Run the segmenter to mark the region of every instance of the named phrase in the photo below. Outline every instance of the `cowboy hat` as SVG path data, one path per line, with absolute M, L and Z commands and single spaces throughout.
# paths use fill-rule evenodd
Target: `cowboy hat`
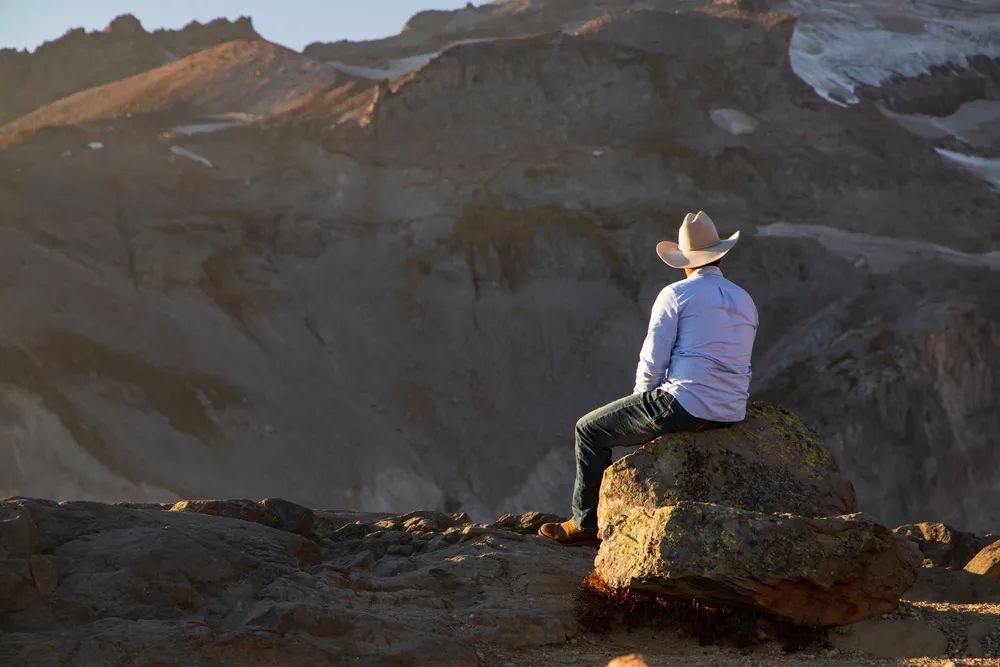
M 678 244 L 671 241 L 662 241 L 657 244 L 656 249 L 658 255 L 663 262 L 674 268 L 693 268 L 712 263 L 723 256 L 735 245 L 739 238 L 739 231 L 732 234 L 728 239 L 720 240 L 716 227 L 710 217 L 703 210 L 696 213 L 687 213 L 678 232 Z

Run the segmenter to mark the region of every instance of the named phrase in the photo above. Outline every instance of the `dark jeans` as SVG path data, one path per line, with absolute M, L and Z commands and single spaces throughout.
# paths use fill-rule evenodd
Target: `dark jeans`
M 729 425 L 728 423 L 710 421 L 698 418 L 688 413 L 672 395 L 661 388 L 657 388 L 620 399 L 596 409 L 579 419 L 575 428 L 576 451 L 576 479 L 573 498 L 573 522 L 582 529 L 596 529 L 598 498 L 604 470 L 612 464 L 612 448 L 640 445 L 668 432 L 693 431 Z

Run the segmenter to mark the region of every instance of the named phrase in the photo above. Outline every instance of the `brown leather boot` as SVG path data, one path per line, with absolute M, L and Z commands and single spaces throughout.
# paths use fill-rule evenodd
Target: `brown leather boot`
M 580 529 L 571 519 L 560 523 L 545 523 L 539 529 L 538 534 L 565 545 L 584 545 L 598 547 L 600 543 L 596 529 Z

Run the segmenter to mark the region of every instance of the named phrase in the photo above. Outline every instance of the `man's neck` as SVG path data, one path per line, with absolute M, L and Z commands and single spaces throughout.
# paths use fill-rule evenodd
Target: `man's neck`
M 687 277 L 710 274 L 722 275 L 721 267 L 709 265 L 695 268 L 694 269 L 686 268 L 684 269 Z

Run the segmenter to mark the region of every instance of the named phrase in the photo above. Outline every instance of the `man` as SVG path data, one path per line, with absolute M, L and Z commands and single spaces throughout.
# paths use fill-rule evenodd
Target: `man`
M 571 521 L 543 524 L 538 533 L 564 544 L 597 543 L 597 500 L 604 471 L 612 463 L 612 448 L 640 445 L 664 433 L 723 427 L 742 420 L 745 414 L 751 371 L 751 353 L 759 318 L 751 295 L 724 277 L 720 267 L 722 257 L 738 242 L 739 232 L 721 241 L 710 217 L 702 211 L 686 216 L 678 232 L 678 243 L 663 240 L 655 248 L 660 259 L 671 267 L 684 269 L 687 277 L 664 288 L 654 302 L 648 332 L 640 353 L 633 394 L 597 409 L 582 417 L 576 424 L 576 474 Z

